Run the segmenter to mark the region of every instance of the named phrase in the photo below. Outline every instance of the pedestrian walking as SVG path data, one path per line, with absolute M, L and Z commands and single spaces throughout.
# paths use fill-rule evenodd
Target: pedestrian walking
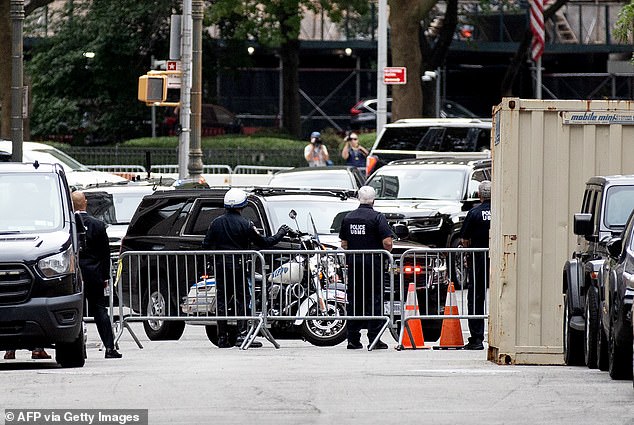
M 466 248 L 489 248 L 489 234 L 491 218 L 490 204 L 491 194 L 491 181 L 485 180 L 479 184 L 478 192 L 481 203 L 469 211 L 462 225 L 461 232 L 461 245 Z M 489 258 L 487 252 L 475 252 L 471 258 L 467 282 L 468 294 L 468 310 L 469 314 L 483 315 L 484 311 L 489 273 Z M 484 319 L 468 319 L 470 334 L 469 341 L 463 348 L 470 350 L 483 350 L 484 332 Z
M 241 216 L 241 211 L 247 204 L 247 193 L 240 189 L 232 188 L 224 196 L 225 213 L 213 220 L 209 226 L 202 244 L 202 249 L 223 251 L 232 250 L 238 251 L 235 255 L 214 255 L 214 267 L 216 283 L 216 292 L 217 312 L 218 316 L 245 316 L 250 313 L 250 296 L 244 260 L 238 253 L 249 249 L 251 242 L 259 247 L 270 247 L 278 243 L 291 229 L 286 225 L 281 226 L 276 234 L 268 237 L 262 236 L 256 228 L 253 222 Z M 226 320 L 217 320 L 218 348 L 231 348 Z M 238 324 L 239 334 L 234 346 L 241 346 L 247 334 L 247 322 L 239 319 Z M 263 346 L 259 341 L 253 341 L 250 347 L 257 348 Z
M 359 207 L 346 215 L 343 219 L 339 236 L 342 248 L 350 250 L 371 250 L 382 249 L 391 252 L 393 243 L 393 233 L 384 215 L 374 210 L 373 206 L 376 195 L 374 188 L 367 186 L 362 186 L 358 191 Z M 351 316 L 365 316 L 382 317 L 382 309 L 383 279 L 384 266 L 383 255 L 379 253 L 370 254 L 352 253 L 345 256 L 348 270 L 348 297 L 347 314 Z M 377 337 L 382 327 L 382 322 L 378 320 L 349 320 L 347 324 L 347 349 L 361 349 L 360 330 L 364 327 L 368 329 L 368 339 L 370 343 Z M 374 349 L 384 349 L 388 348 L 387 344 L 379 340 L 375 345 Z
M 121 358 L 122 356 L 115 348 L 112 327 L 107 310 L 108 300 L 104 294 L 110 280 L 110 254 L 109 241 L 104 222 L 86 213 L 87 203 L 84 193 L 80 191 L 72 192 L 73 209 L 78 212 L 86 231 L 86 240 L 84 249 L 79 252 L 79 264 L 84 285 L 84 294 L 88 304 L 88 314 L 92 314 L 100 337 L 106 349 L 104 358 Z
M 304 156 L 307 162 L 310 167 L 321 166 L 326 166 L 330 161 L 329 154 L 326 146 L 322 144 L 321 138 L 321 134 L 315 131 L 311 133 L 310 139 L 310 143 L 305 147 L 304 152 Z

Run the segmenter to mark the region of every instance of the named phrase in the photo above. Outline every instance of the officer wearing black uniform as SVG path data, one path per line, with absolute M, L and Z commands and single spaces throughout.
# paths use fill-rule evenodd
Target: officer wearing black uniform
M 268 237 L 264 237 L 258 232 L 253 223 L 241 216 L 241 211 L 247 204 L 247 195 L 243 190 L 232 188 L 225 195 L 224 199 L 225 213 L 213 220 L 208 229 L 201 248 L 209 250 L 249 250 L 251 242 L 260 247 L 270 247 L 279 242 L 291 229 L 283 224 L 275 235 Z M 221 316 L 233 315 L 246 316 L 250 302 L 250 293 L 248 289 L 246 272 L 243 262 L 245 257 L 238 255 L 214 255 L 216 286 L 217 314 Z M 218 347 L 227 348 L 231 346 L 228 339 L 227 324 L 226 320 L 219 320 L 217 325 L 218 331 Z M 240 347 L 247 333 L 246 321 L 238 321 L 239 334 L 235 345 Z M 261 343 L 255 341 L 251 344 L 252 348 L 261 347 Z
M 490 204 L 491 190 L 491 182 L 486 180 L 480 183 L 478 191 L 481 203 L 470 210 L 467 215 L 461 229 L 461 242 L 463 247 L 469 248 L 489 248 L 489 234 L 491 218 Z M 468 308 L 469 314 L 484 314 L 484 309 L 489 272 L 489 262 L 488 253 L 478 252 L 473 254 L 473 273 L 469 273 L 468 290 Z M 470 350 L 483 350 L 484 330 L 484 319 L 469 319 L 468 323 L 471 336 L 464 348 Z
M 374 188 L 367 186 L 363 186 L 358 190 L 359 207 L 345 216 L 342 223 L 339 235 L 343 249 L 356 250 L 383 249 L 391 251 L 393 234 L 384 215 L 374 210 L 373 205 L 376 194 Z M 383 268 L 383 259 L 381 254 L 348 254 L 346 259 L 348 267 L 348 309 L 347 314 L 351 316 L 382 316 Z M 377 320 L 360 321 L 356 320 L 348 320 L 347 327 L 348 349 L 358 349 L 362 348 L 360 341 L 360 329 L 365 326 L 368 330 L 368 339 L 371 343 L 377 336 L 382 326 L 382 322 Z M 379 340 L 374 349 L 386 349 L 388 345 Z

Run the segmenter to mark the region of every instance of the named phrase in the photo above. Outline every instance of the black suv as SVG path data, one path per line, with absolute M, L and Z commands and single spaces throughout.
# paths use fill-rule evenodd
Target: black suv
M 85 361 L 85 345 L 82 320 L 83 312 L 83 289 L 78 259 L 81 236 L 85 231 L 80 218 L 73 213 L 70 192 L 63 169 L 58 165 L 34 163 L 2 163 L 0 167 L 0 350 L 33 349 L 37 347 L 55 347 L 57 362 L 63 367 L 82 367 Z
M 634 206 L 634 175 L 626 176 L 616 175 L 614 176 L 597 176 L 590 178 L 586 184 L 580 212 L 573 215 L 573 231 L 578 237 L 578 244 L 570 259 L 566 261 L 563 270 L 563 283 L 562 288 L 564 296 L 563 338 L 564 358 L 567 365 L 581 365 L 585 363 L 589 368 L 608 369 L 607 346 L 607 334 L 601 330 L 601 322 L 600 305 L 613 301 L 604 295 L 603 275 L 601 271 L 608 256 L 607 244 L 611 239 L 620 235 Z
M 225 212 L 223 201 L 227 189 L 212 188 L 208 189 L 179 189 L 167 191 L 158 191 L 144 198 L 133 217 L 122 243 L 121 254 L 130 251 L 171 251 L 200 250 L 206 230 L 213 219 Z M 355 191 L 327 189 L 256 188 L 249 193 L 247 205 L 242 212 L 243 216 L 252 221 L 263 235 L 272 235 L 283 223 L 302 232 L 313 234 L 316 229 L 320 242 L 329 247 L 336 248 L 341 245 L 338 235 L 341 222 L 346 213 L 359 206 Z M 123 301 L 130 306 L 141 306 L 143 314 L 154 307 L 152 303 L 145 304 L 145 300 L 152 300 L 157 305 L 165 306 L 167 312 L 179 312 L 179 295 L 187 294 L 193 276 L 200 274 L 201 270 L 187 270 L 181 267 L 178 280 L 180 287 L 171 289 L 172 294 L 161 293 L 152 282 L 140 285 L 140 293 L 124 294 Z M 185 326 L 183 321 L 146 321 L 143 325 L 147 336 L 152 340 L 179 339 Z M 271 249 L 280 250 L 298 250 L 302 247 L 296 239 L 286 237 Z M 396 256 L 408 249 L 423 247 L 417 243 L 396 240 L 392 254 Z M 423 271 L 410 267 L 405 269 L 406 279 L 421 278 Z M 137 266 L 123 260 L 122 272 L 135 276 L 137 270 L 126 270 Z M 289 217 L 290 210 L 295 210 L 297 217 L 296 221 Z M 178 268 L 171 264 L 170 268 L 173 272 Z M 188 263 L 190 269 L 195 266 Z M 190 279 L 184 277 L 187 272 Z M 139 295 L 144 303 L 139 302 Z
M 410 240 L 433 247 L 456 247 L 459 242 L 459 234 L 462 223 L 469 209 L 479 200 L 477 194 L 479 183 L 484 180 L 491 180 L 491 160 L 470 160 L 466 158 L 441 158 L 437 159 L 418 159 L 394 161 L 375 172 L 368 180 L 366 184 L 375 188 L 377 195 L 374 206 L 376 210 L 383 212 L 390 223 L 401 223 L 408 226 Z

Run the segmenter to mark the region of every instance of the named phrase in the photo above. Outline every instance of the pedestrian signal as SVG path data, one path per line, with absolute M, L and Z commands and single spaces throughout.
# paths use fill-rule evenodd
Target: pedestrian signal
M 167 97 L 167 75 L 144 75 L 139 77 L 138 84 L 138 99 L 147 104 L 163 103 Z

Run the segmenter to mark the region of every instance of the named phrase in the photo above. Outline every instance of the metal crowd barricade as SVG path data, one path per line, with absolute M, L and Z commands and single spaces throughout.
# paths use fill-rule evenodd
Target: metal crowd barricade
M 476 275 L 476 267 L 483 267 L 488 271 L 488 248 L 427 248 L 406 250 L 401 256 L 399 262 L 399 299 L 407 302 L 408 288 L 412 282 L 416 290 L 416 313 L 401 318 L 400 334 L 398 340 L 398 347 L 402 348 L 404 333 L 408 333 L 409 339 L 415 347 L 410 327 L 408 322 L 417 319 L 432 322 L 422 325 L 440 333 L 443 319 L 488 319 L 488 308 L 486 300 L 486 292 L 489 285 L 489 273 L 483 273 L 483 279 L 478 279 Z M 451 282 L 455 285 L 458 314 L 445 314 L 449 284 Z M 476 305 L 476 295 L 477 291 L 483 291 L 483 306 Z M 474 309 L 469 309 L 469 301 L 474 305 Z
M 250 321 L 252 325 L 249 334 L 241 348 L 247 349 L 256 334 L 261 333 L 277 347 L 280 347 L 263 325 L 266 312 L 259 307 L 267 305 L 266 292 L 258 289 L 258 281 L 264 274 L 264 258 L 256 251 L 132 251 L 121 254 L 116 283 L 117 302 L 110 315 L 118 330 L 114 340 L 118 342 L 125 328 L 142 348 L 129 323 L 134 322 L 143 322 L 147 333 L 149 328 L 154 335 L 151 339 L 179 339 L 186 323 L 194 323 L 209 326 L 215 324 L 220 320 L 241 320 Z M 219 311 L 218 290 L 222 292 L 226 307 L 223 311 Z M 207 327 L 207 335 L 213 343 L 214 334 Z
M 285 326 L 282 322 L 290 322 L 294 325 L 302 327 L 302 336 L 317 345 L 327 345 L 327 339 L 342 340 L 346 337 L 346 321 L 383 321 L 378 334 L 370 343 L 369 350 L 374 347 L 386 329 L 394 322 L 394 274 L 390 272 L 394 267 L 393 256 L 386 250 L 262 250 L 269 273 L 262 286 L 269 304 L 263 309 L 266 327 Z M 378 272 L 371 272 L 375 267 Z M 352 261 L 355 257 L 359 261 Z M 355 280 L 360 283 L 354 285 Z
M 107 172 L 115 174 L 122 175 L 130 179 L 139 177 L 140 178 L 145 178 L 147 175 L 147 171 L 144 166 L 140 165 L 90 165 L 89 168 L 93 170 Z
M 269 166 L 237 165 L 233 170 L 233 174 L 273 174 L 279 171 L 288 170 L 294 167 L 276 166 Z

